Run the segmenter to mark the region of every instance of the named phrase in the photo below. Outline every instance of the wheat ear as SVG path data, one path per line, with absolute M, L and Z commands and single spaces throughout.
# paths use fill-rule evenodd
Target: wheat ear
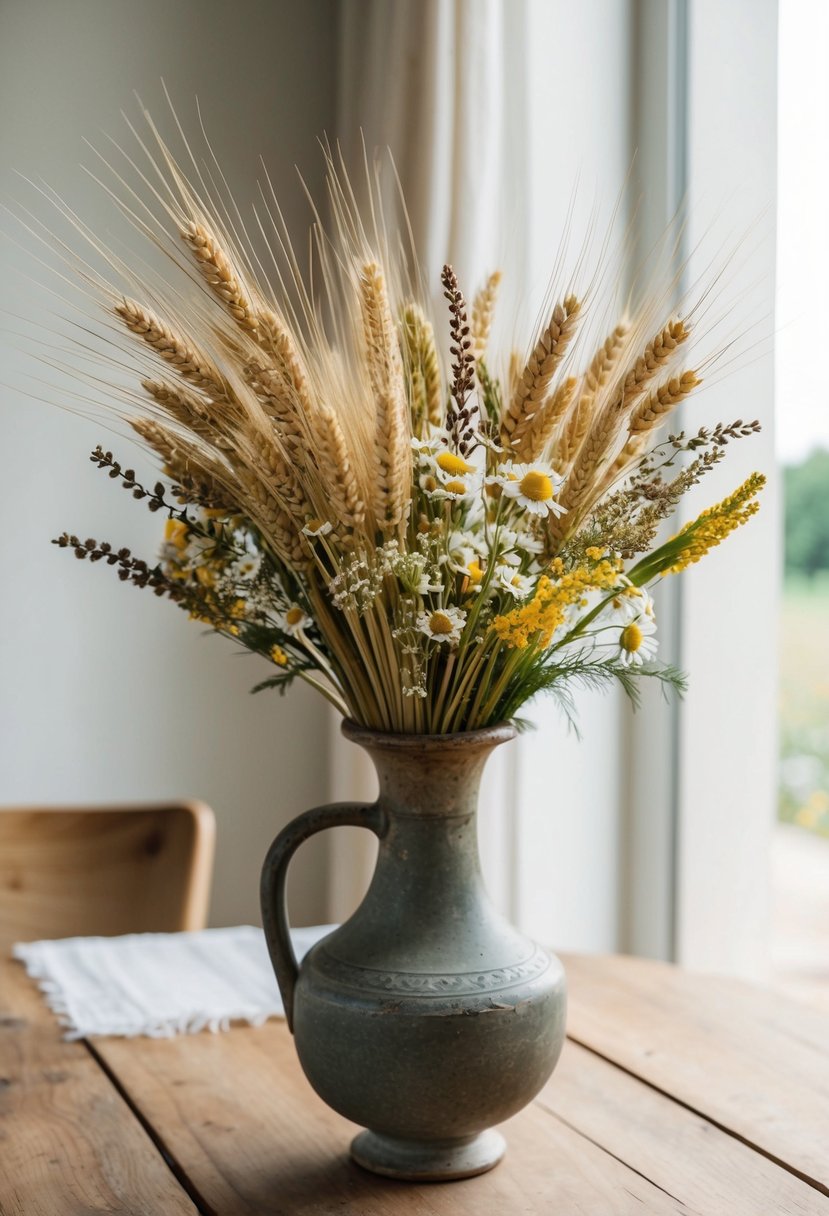
M 433 327 L 420 306 L 413 301 L 404 306 L 402 317 L 402 337 L 406 364 L 412 381 L 413 395 L 413 418 L 426 418 L 432 425 L 440 425 L 443 417 L 443 403 L 440 372 Z
M 629 324 L 621 321 L 608 336 L 596 352 L 583 376 L 580 390 L 573 406 L 562 426 L 555 456 L 556 466 L 560 472 L 566 472 L 572 465 L 590 426 L 599 394 L 605 389 L 616 369 L 625 348 L 625 340 L 629 332 Z
M 546 397 L 553 377 L 573 336 L 580 310 L 580 302 L 573 296 L 568 296 L 562 303 L 557 304 L 547 325 L 541 333 L 512 395 L 501 424 L 501 441 L 503 445 L 514 448 L 519 445 L 536 412 Z
M 255 358 L 244 365 L 243 372 L 245 381 L 252 390 L 266 413 L 273 423 L 284 446 L 297 458 L 301 457 L 306 445 L 308 409 L 301 414 L 297 408 L 297 402 L 283 369 L 276 369 Z
M 173 386 L 163 382 L 144 378 L 140 383 L 148 395 L 176 422 L 185 427 L 201 439 L 214 443 L 221 439 L 223 428 L 211 405 L 205 398 L 183 386 Z
M 163 359 L 177 370 L 186 380 L 214 396 L 227 398 L 228 392 L 227 387 L 218 369 L 206 355 L 198 351 L 148 309 L 134 301 L 126 298 L 115 306 L 115 311 L 131 332 L 141 338 Z
M 280 316 L 272 309 L 262 307 L 257 312 L 257 334 L 260 345 L 271 354 L 277 372 L 283 383 L 283 389 L 303 411 L 313 410 L 312 394 L 305 362 L 289 329 Z
M 161 459 L 164 470 L 169 477 L 183 486 L 198 486 L 200 500 L 210 500 L 210 505 L 219 508 L 238 502 L 238 490 L 232 472 L 205 449 L 153 419 L 140 417 L 130 420 L 130 426 Z
M 251 516 L 282 559 L 306 569 L 309 555 L 301 529 L 314 514 L 296 470 L 271 434 L 255 420 L 251 421 L 237 437 L 237 456 L 235 461 L 250 507 Z
M 362 267 L 359 283 L 367 371 L 375 405 L 375 453 L 377 477 L 372 508 L 377 524 L 383 529 L 397 528 L 407 516 L 410 505 L 411 487 L 410 416 L 406 395 L 402 363 L 384 276 L 379 265 L 373 262 Z
M 598 488 L 596 499 L 601 498 L 627 471 L 639 457 L 643 455 L 647 447 L 647 438 L 643 435 L 637 435 L 629 439 L 607 470 Z
M 202 276 L 214 294 L 220 299 L 236 322 L 243 328 L 255 334 L 258 327 L 258 322 L 253 304 L 234 271 L 229 259 L 218 244 L 209 230 L 199 222 L 191 221 L 181 231 L 182 238 L 190 249 Z
M 495 271 L 489 277 L 484 285 L 476 294 L 473 301 L 471 317 L 471 330 L 473 354 L 476 362 L 485 356 L 491 329 L 495 305 L 502 276 L 501 271 Z
M 629 420 L 629 432 L 631 436 L 646 433 L 660 426 L 681 401 L 686 397 L 702 382 L 693 370 L 685 370 L 680 375 L 665 382 L 646 396 L 634 409 Z
M 516 453 L 522 461 L 533 461 L 538 459 L 544 451 L 562 419 L 568 411 L 578 382 L 575 377 L 568 377 L 542 404 L 523 433 L 518 443 L 513 445 Z
M 629 416 L 651 380 L 673 357 L 677 349 L 689 337 L 689 330 L 682 320 L 672 320 L 647 344 L 642 354 L 616 386 L 607 405 L 600 410 L 588 432 L 567 478 L 560 500 L 568 513 L 549 523 L 549 535 L 559 541 L 572 534 L 600 495 L 607 465 L 611 458 L 625 417 Z
M 333 408 L 324 403 L 311 418 L 311 430 L 316 443 L 317 465 L 324 490 L 329 499 L 335 520 L 347 529 L 359 529 L 364 522 L 366 510 L 352 463 L 348 444 L 339 419 Z
M 688 339 L 690 331 L 683 320 L 671 320 L 663 328 L 647 345 L 642 354 L 629 370 L 618 390 L 618 396 L 614 406 L 620 409 L 630 409 L 646 390 L 647 385 L 672 359 L 678 347 Z

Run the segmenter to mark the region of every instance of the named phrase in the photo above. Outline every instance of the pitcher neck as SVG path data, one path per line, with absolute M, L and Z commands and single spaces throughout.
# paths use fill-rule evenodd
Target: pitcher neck
M 475 814 L 482 771 L 494 747 L 515 737 L 515 728 L 508 724 L 500 724 L 479 730 L 446 735 L 389 734 L 365 729 L 347 720 L 342 727 L 344 736 L 364 748 L 372 758 L 379 777 L 379 804 L 392 819 L 471 819 Z

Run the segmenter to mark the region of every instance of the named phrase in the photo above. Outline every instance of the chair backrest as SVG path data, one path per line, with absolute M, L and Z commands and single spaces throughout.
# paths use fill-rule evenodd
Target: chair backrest
M 86 935 L 108 936 L 136 932 L 192 930 L 204 928 L 212 873 L 215 832 L 214 812 L 200 802 L 182 802 L 165 805 L 124 806 L 109 808 L 28 808 L 0 809 L 0 946 L 5 954 L 14 941 Z

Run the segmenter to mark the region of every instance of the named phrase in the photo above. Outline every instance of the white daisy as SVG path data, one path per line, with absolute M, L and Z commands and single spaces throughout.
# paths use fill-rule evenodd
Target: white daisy
M 442 426 L 429 424 L 425 435 L 421 437 L 413 436 L 410 441 L 412 449 L 418 455 L 426 461 L 446 446 L 446 434 Z
M 237 581 L 248 581 L 254 579 L 259 572 L 262 561 L 262 554 L 248 553 L 233 562 L 230 568 L 230 572 L 231 578 Z
M 623 586 L 610 602 L 605 611 L 613 616 L 614 622 L 623 625 L 636 620 L 641 616 L 653 618 L 654 614 L 653 600 L 646 589 L 636 587 L 624 580 L 627 585 Z
M 450 568 L 460 573 L 467 573 L 471 563 L 481 557 L 483 553 L 480 536 L 476 536 L 473 532 L 456 529 L 449 533 L 446 541 L 447 555 L 439 560 L 449 563 Z
M 481 565 L 482 559 L 477 555 L 473 555 L 464 568 L 459 572 L 464 574 L 469 579 L 468 591 L 474 593 L 480 591 L 486 572 L 485 567 Z
M 455 607 L 447 607 L 420 614 L 416 621 L 416 628 L 430 639 L 441 643 L 444 642 L 455 643 L 459 641 L 466 618 L 466 613 Z
M 639 666 L 656 656 L 658 645 L 655 637 L 656 625 L 654 620 L 643 613 L 634 620 L 625 625 L 618 635 L 618 658 L 624 666 Z
M 519 565 L 522 559 L 518 550 L 523 553 L 535 556 L 543 552 L 544 548 L 543 542 L 536 539 L 526 532 L 519 532 L 503 526 L 499 528 L 497 541 L 499 561 L 515 566 Z
M 464 476 L 452 477 L 439 482 L 434 476 L 427 476 L 421 479 L 421 486 L 433 500 L 445 499 L 454 500 L 460 500 L 468 498 L 476 494 L 480 488 L 480 478 L 474 474 Z
M 533 586 L 533 580 L 527 576 L 517 573 L 513 565 L 499 565 L 495 573 L 495 580 L 498 586 L 517 599 L 524 599 L 531 593 Z
M 277 617 L 277 624 L 282 631 L 290 636 L 297 636 L 313 624 L 312 620 L 299 605 L 293 604 L 283 613 Z
M 532 464 L 516 463 L 506 465 L 498 476 L 491 480 L 500 485 L 505 496 L 516 500 L 519 504 L 532 513 L 543 517 L 549 514 L 562 515 L 566 510 L 556 501 L 555 496 L 563 483 L 563 478 L 548 464 L 541 461 Z

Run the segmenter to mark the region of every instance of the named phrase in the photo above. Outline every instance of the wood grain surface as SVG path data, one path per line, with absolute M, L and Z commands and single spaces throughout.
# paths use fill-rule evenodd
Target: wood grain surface
M 580 957 L 567 960 L 571 986 L 570 1038 L 555 1075 L 532 1105 L 503 1127 L 509 1148 L 503 1164 L 487 1175 L 459 1183 L 414 1186 L 374 1177 L 349 1162 L 347 1152 L 354 1128 L 317 1099 L 304 1079 L 284 1022 L 165 1040 L 99 1039 L 88 1045 L 63 1043 L 53 1019 L 18 964 L 0 965 L 0 1216 L 89 1216 L 92 1212 L 161 1216 L 200 1212 L 208 1216 L 542 1216 L 617 1216 L 675 1213 L 715 1216 L 829 1216 L 829 1067 L 825 1055 L 829 1018 L 740 982 L 698 976 L 642 960 Z
M 89 1216 L 93 1213 L 140 1213 L 144 1216 L 194 1216 L 197 1210 L 126 1103 L 82 1042 L 62 1042 L 57 1024 L 19 963 L 4 962 L 0 968 L 0 1213 L 4 1216 Z
M 567 1031 L 572 1039 L 625 1069 L 794 1172 L 799 1173 L 829 1196 L 829 1016 L 773 992 L 736 980 L 694 974 L 648 960 L 598 957 L 568 959 L 571 998 Z

